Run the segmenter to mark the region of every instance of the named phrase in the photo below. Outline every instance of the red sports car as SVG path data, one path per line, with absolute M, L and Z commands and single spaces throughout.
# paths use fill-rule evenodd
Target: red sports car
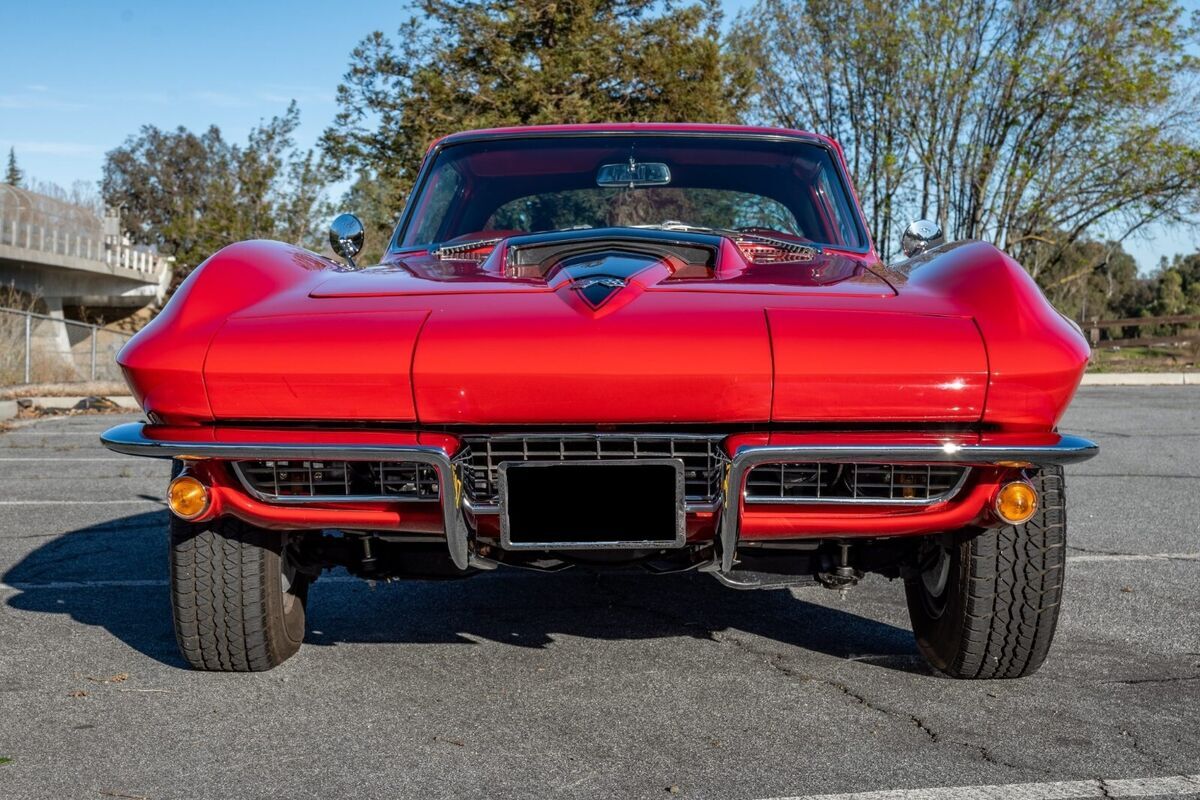
M 459 576 L 510 566 L 549 571 L 574 566 L 704 571 L 735 589 L 811 583 L 842 589 L 871 572 L 903 579 L 918 647 L 936 671 L 961 678 L 1026 676 L 1044 661 L 1054 631 L 1063 579 L 1065 532 L 1063 465 L 1095 456 L 1095 444 L 1055 429 L 1084 371 L 1090 347 L 1078 328 L 1051 306 L 1022 267 L 988 243 L 942 244 L 937 224 L 918 221 L 904 233 L 905 261 L 883 265 L 871 242 L 838 145 L 829 138 L 795 131 L 727 126 L 617 124 L 484 130 L 453 135 L 432 145 L 380 265 L 356 266 L 364 229 L 350 214 L 335 219 L 330 242 L 344 264 L 282 243 L 255 241 L 228 246 L 192 272 L 157 318 L 126 345 L 118 359 L 150 422 L 108 430 L 103 443 L 120 453 L 173 459 L 170 567 L 175 628 L 183 655 L 197 669 L 266 670 L 296 653 L 304 636 L 307 588 L 325 569 L 340 567 L 368 579 Z

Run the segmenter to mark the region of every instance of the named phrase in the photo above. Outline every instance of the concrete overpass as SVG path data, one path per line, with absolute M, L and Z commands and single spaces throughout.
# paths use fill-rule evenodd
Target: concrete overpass
M 51 317 L 63 317 L 64 308 L 85 308 L 104 314 L 109 321 L 161 302 L 171 279 L 170 263 L 149 249 L 130 245 L 121 237 L 118 217 L 111 215 L 102 218 L 89 209 L 8 185 L 0 185 L 0 286 L 10 286 L 26 294 L 40 298 Z
M 171 279 L 171 263 L 148 248 L 131 246 L 122 236 L 116 215 L 101 216 L 88 208 L 0 183 L 0 295 L 13 288 L 27 301 L 18 303 L 22 310 L 42 312 L 17 319 L 10 311 L 0 314 L 0 361 L 0 382 L 30 380 L 31 374 L 41 375 L 41 380 L 73 380 L 96 375 L 97 339 L 102 339 L 100 357 L 106 364 L 112 354 L 106 351 L 118 346 L 121 340 L 92 326 L 72 323 L 85 317 L 111 323 L 162 302 Z M 8 296 L 7 305 L 17 299 Z

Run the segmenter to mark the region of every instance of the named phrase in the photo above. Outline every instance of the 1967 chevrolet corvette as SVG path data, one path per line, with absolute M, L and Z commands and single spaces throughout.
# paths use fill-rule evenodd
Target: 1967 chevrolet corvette
M 304 636 L 307 589 L 324 569 L 340 566 L 365 578 L 459 577 L 508 565 L 550 571 L 576 565 L 704 572 L 737 589 L 809 583 L 846 588 L 870 572 L 903 579 L 917 645 L 936 671 L 962 678 L 1017 677 L 1039 668 L 1053 637 L 1063 580 L 1065 533 L 1063 465 L 1092 457 L 1097 446 L 1055 428 L 1084 371 L 1090 347 L 1078 328 L 1050 305 L 1026 272 L 1006 254 L 981 241 L 944 244 L 935 223 L 914 222 L 901 243 L 907 260 L 885 266 L 870 241 L 838 144 L 822 136 L 785 130 L 723 126 L 617 124 L 485 130 L 450 136 L 433 144 L 380 265 L 356 266 L 364 229 L 350 214 L 336 219 L 329 238 L 343 264 L 285 244 L 255 240 L 226 247 L 193 272 L 154 321 L 130 341 L 118 359 L 150 422 L 115 426 L 102 439 L 117 452 L 172 459 L 170 572 L 176 634 L 185 658 L 198 669 L 267 670 L 297 652 Z

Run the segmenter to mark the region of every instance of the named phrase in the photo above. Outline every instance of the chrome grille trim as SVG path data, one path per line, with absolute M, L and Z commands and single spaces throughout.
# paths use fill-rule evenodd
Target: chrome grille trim
M 300 460 L 244 460 L 231 462 L 231 467 L 247 492 L 259 500 L 272 503 L 357 502 L 401 501 L 412 502 L 436 502 L 441 498 L 437 470 L 431 465 L 414 461 Z
M 715 510 L 719 505 L 724 469 L 728 459 L 721 446 L 724 436 L 700 434 L 605 433 L 568 433 L 500 434 L 463 436 L 461 449 L 455 460 L 463 483 L 465 506 L 477 513 L 494 513 L 498 509 L 500 464 L 516 462 L 593 461 L 655 459 L 680 459 L 684 465 L 685 493 L 688 511 Z
M 950 500 L 960 492 L 970 473 L 970 467 L 945 464 L 897 464 L 848 462 L 782 462 L 759 465 L 748 472 L 742 496 L 747 503 L 766 504 L 792 504 L 929 505 Z

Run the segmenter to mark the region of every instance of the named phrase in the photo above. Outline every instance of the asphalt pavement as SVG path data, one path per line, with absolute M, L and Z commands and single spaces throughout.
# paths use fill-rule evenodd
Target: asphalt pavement
M 1200 796 L 1200 387 L 1083 388 L 1062 427 L 1101 442 L 1101 457 L 1068 470 L 1070 546 L 1063 614 L 1049 660 L 1036 676 L 1016 681 L 958 682 L 931 676 L 916 653 L 899 583 L 871 577 L 845 595 L 822 589 L 741 593 L 701 575 L 661 577 L 574 571 L 548 576 L 503 571 L 465 581 L 369 584 L 346 578 L 320 580 L 311 591 L 307 642 L 299 655 L 272 672 L 250 676 L 187 671 L 175 650 L 167 601 L 164 493 L 167 463 L 116 456 L 99 447 L 97 432 L 132 416 L 50 418 L 0 434 L 0 798 L 544 798 L 724 798 L 744 800 L 835 794 L 876 799 L 1145 796 Z M 938 793 L 934 787 L 987 787 Z

